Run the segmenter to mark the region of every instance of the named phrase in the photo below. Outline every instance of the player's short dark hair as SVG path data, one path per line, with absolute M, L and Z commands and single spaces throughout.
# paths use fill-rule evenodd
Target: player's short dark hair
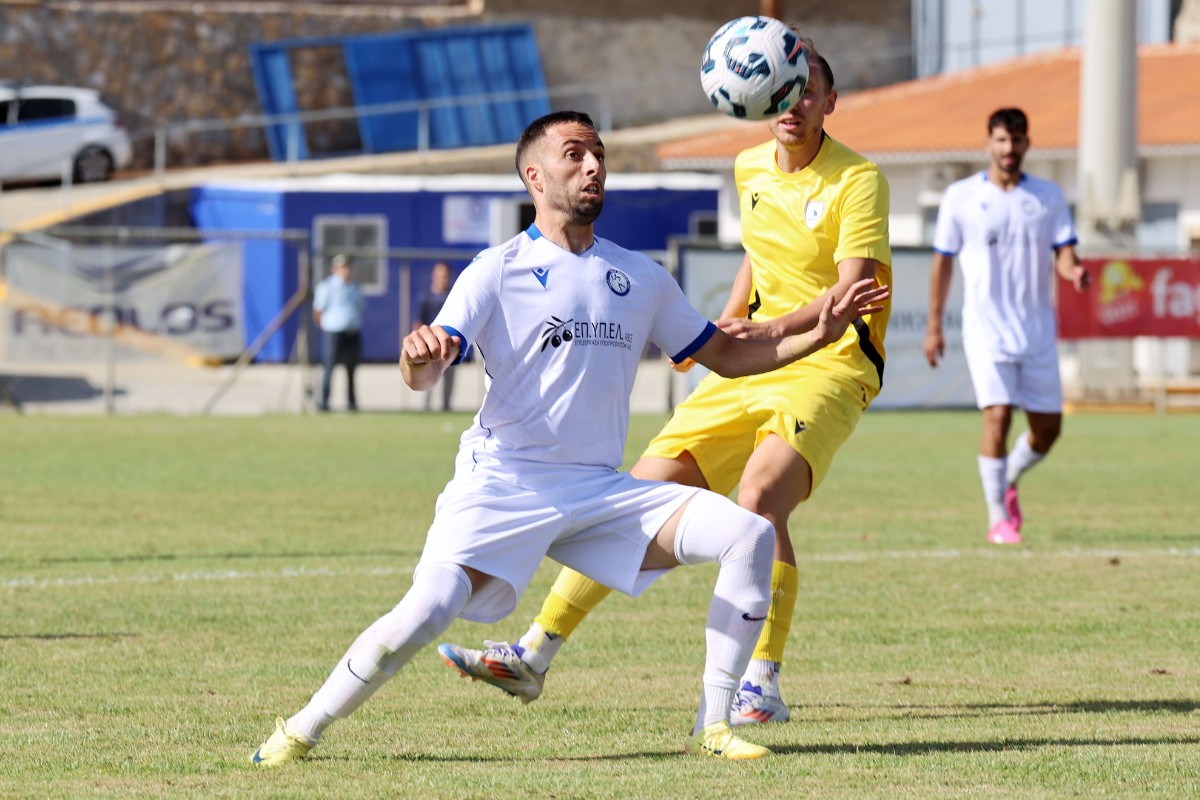
M 525 155 L 532 146 L 543 137 L 550 128 L 556 125 L 564 123 L 578 123 L 595 129 L 595 124 L 589 115 L 583 112 L 568 110 L 563 110 L 547 114 L 534 120 L 526 127 L 518 141 L 515 158 L 515 163 L 518 174 L 524 183 L 524 177 L 522 167 Z
M 794 25 L 790 25 L 793 31 L 800 34 L 800 41 L 809 55 L 811 61 L 815 61 L 825 80 L 827 91 L 832 91 L 835 86 L 834 74 L 828 61 L 818 51 L 812 38 L 801 34 L 798 28 Z
M 1026 115 L 1021 109 L 1013 107 L 1007 107 L 996 110 L 989 116 L 987 131 L 989 135 L 998 127 L 1002 128 L 1010 133 L 1019 134 L 1028 134 L 1028 120 Z

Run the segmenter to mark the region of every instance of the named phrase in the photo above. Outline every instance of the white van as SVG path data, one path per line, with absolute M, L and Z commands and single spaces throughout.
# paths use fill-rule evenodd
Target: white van
M 116 112 L 102 101 L 98 92 L 92 89 L 60 86 L 31 86 L 0 83 L 0 181 L 53 179 L 68 176 L 72 182 L 88 182 L 108 180 L 115 169 L 123 169 L 129 166 L 132 156 L 131 141 Z

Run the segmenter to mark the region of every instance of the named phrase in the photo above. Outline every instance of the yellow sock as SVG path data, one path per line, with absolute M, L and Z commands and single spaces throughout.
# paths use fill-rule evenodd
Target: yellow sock
M 779 663 L 783 663 L 783 655 L 798 593 L 798 572 L 795 566 L 776 560 L 773 566 L 771 584 L 771 605 L 752 658 Z
M 611 589 L 569 568 L 563 568 L 544 602 L 540 612 L 534 621 L 547 633 L 560 637 L 565 641 L 580 623 L 595 606 L 611 593 Z

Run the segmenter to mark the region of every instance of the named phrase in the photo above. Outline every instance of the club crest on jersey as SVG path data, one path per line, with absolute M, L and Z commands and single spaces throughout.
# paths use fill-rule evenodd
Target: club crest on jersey
M 1035 216 L 1038 211 L 1038 205 L 1033 199 L 1025 199 L 1022 203 L 1021 208 L 1025 215 L 1030 217 Z
M 547 288 L 548 272 L 548 268 L 544 267 L 536 267 L 531 269 L 531 271 L 544 288 Z
M 806 223 L 811 229 L 819 221 L 825 209 L 825 202 L 821 201 L 810 201 L 806 204 L 804 217 Z
M 606 281 L 608 286 L 613 293 L 622 297 L 628 294 L 631 288 L 631 282 L 627 275 L 617 269 L 613 268 L 608 270 L 606 277 Z

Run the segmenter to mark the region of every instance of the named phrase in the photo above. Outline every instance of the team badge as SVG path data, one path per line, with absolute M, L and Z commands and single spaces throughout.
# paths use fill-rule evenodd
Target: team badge
M 1021 207 L 1026 216 L 1034 216 L 1038 210 L 1038 205 L 1033 199 L 1025 199 L 1022 203 Z
M 812 229 L 820 219 L 825 209 L 825 203 L 822 201 L 809 201 L 806 206 L 804 215 L 806 224 Z
M 631 286 L 630 278 L 617 269 L 609 269 L 606 276 L 607 285 L 614 294 L 623 297 L 629 293 Z

